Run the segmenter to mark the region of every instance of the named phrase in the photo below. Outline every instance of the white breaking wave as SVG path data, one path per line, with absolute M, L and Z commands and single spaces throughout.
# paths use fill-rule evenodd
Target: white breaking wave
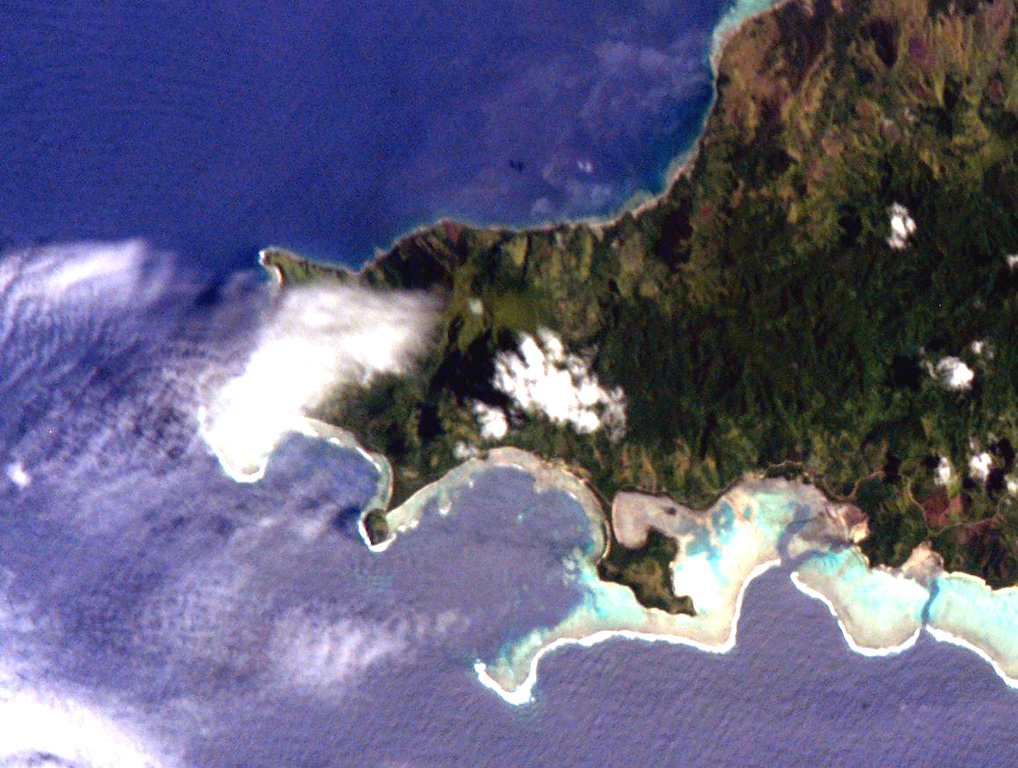
M 434 324 L 438 301 L 426 294 L 411 292 L 385 292 L 354 286 L 286 288 L 242 373 L 226 383 L 199 414 L 201 433 L 228 474 L 238 482 L 254 482 L 262 477 L 271 451 L 284 434 L 297 428 L 307 410 L 317 407 L 331 393 L 348 384 L 366 384 L 380 373 L 404 373 L 425 348 Z

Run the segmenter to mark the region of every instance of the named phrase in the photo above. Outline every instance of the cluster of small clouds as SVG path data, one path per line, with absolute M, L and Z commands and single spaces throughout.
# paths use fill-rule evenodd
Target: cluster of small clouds
M 644 130 L 647 116 L 660 116 L 670 106 L 686 98 L 705 82 L 707 76 L 698 42 L 692 38 L 676 39 L 670 46 L 658 47 L 615 39 L 605 41 L 595 48 L 597 66 L 591 70 L 596 76 L 580 109 L 580 115 L 591 135 L 603 141 L 614 141 L 621 135 L 637 135 Z
M 928 362 L 923 362 L 931 377 L 947 390 L 960 392 L 970 390 L 975 378 L 975 372 L 967 363 L 957 356 L 949 355 L 942 358 L 934 365 Z M 984 484 L 988 481 L 995 464 L 993 456 L 989 451 L 982 449 L 978 441 L 971 439 L 970 444 L 970 455 L 968 461 L 968 475 L 973 480 Z M 908 238 L 915 230 L 915 224 L 905 207 L 895 204 L 890 210 L 892 221 L 892 237 L 887 239 L 890 246 L 898 248 L 903 247 Z M 942 455 L 934 472 L 934 478 L 937 485 L 946 486 L 951 482 L 954 476 L 951 462 Z M 991 360 L 994 356 L 993 346 L 986 339 L 976 339 L 970 343 L 969 349 L 976 358 Z M 1018 480 L 1008 476 L 1005 480 L 1007 491 L 1013 495 L 1018 495 Z M 1018 253 L 1005 256 L 1007 265 L 1011 270 L 1018 269 Z M 890 241 L 897 236 L 895 243 Z
M 463 138 L 484 143 L 489 148 L 528 147 L 527 168 L 522 179 L 510 178 L 501 166 L 495 174 L 484 168 L 464 182 L 456 194 L 462 208 L 475 211 L 478 199 L 498 208 L 508 200 L 529 201 L 530 216 L 539 220 L 596 216 L 622 204 L 651 180 L 640 168 L 631 148 L 645 143 L 636 140 L 653 133 L 653 139 L 673 138 L 678 126 L 672 117 L 676 107 L 707 88 L 710 74 L 703 57 L 702 39 L 694 35 L 672 35 L 658 44 L 648 44 L 646 35 L 631 36 L 618 27 L 612 34 L 580 51 L 561 51 L 520 68 L 482 103 L 483 118 L 480 133 Z M 449 140 L 446 132 L 435 131 L 428 142 L 443 149 Z M 634 9 L 627 9 L 624 26 L 631 24 Z M 425 153 L 434 157 L 443 154 L 433 150 Z M 552 123 L 564 130 L 548 130 Z
M 992 472 L 1000 467 L 1000 463 L 996 461 L 992 452 L 983 448 L 980 442 L 974 438 L 969 439 L 968 477 L 972 480 L 979 483 L 987 483 Z M 952 464 L 948 458 L 941 456 L 937 466 L 934 470 L 934 483 L 941 486 L 947 486 L 951 484 L 954 478 Z M 1005 476 L 1004 481 L 1007 492 L 1013 496 L 1018 496 L 1018 480 L 1012 476 Z
M 578 217 L 591 215 L 602 211 L 618 199 L 623 190 L 620 186 L 592 178 L 585 179 L 563 178 L 564 174 L 557 164 L 548 164 L 541 176 L 548 184 L 556 189 L 557 196 L 541 196 L 535 199 L 530 208 L 531 217 L 545 220 L 569 216 Z
M 939 359 L 936 364 L 924 361 L 927 372 L 940 386 L 949 391 L 962 392 L 971 389 L 976 375 L 974 369 L 958 356 L 949 355 Z M 896 203 L 889 209 L 892 233 L 887 242 L 893 248 L 903 248 L 908 239 L 916 230 L 916 224 L 905 207 Z M 994 466 L 994 459 L 990 452 L 982 449 L 976 440 L 970 440 L 971 452 L 968 461 L 968 476 L 976 482 L 987 483 Z M 948 486 L 955 476 L 950 460 L 942 456 L 934 470 L 934 480 L 937 485 Z M 994 356 L 993 346 L 986 339 L 975 339 L 968 347 L 974 356 L 982 360 L 991 360 Z M 1018 495 L 1018 481 L 1009 477 L 1006 481 L 1007 491 L 1013 495 Z M 1018 269 L 1018 253 L 1005 256 L 1007 265 L 1011 270 Z
M 893 249 L 900 250 L 904 248 L 913 234 L 917 231 L 917 225 L 907 208 L 901 204 L 896 202 L 888 208 L 891 233 L 886 239 L 887 245 Z
M 991 472 L 1001 469 L 1000 462 L 995 460 L 994 455 L 989 451 L 983 449 L 977 440 L 971 439 L 970 444 L 971 454 L 969 460 L 969 474 L 972 479 L 981 483 L 986 483 L 990 478 Z M 1003 479 L 1007 493 L 1018 498 L 1018 480 L 1012 475 L 1006 475 Z
M 357 286 L 286 288 L 241 374 L 228 381 L 198 415 L 203 437 L 216 453 L 224 469 L 238 482 L 251 482 L 261 478 L 270 453 L 284 433 L 294 430 L 306 411 L 320 405 L 325 397 L 347 384 L 367 385 L 378 373 L 404 373 L 427 346 L 437 311 L 436 300 L 423 293 L 372 290 Z
M 495 360 L 494 386 L 509 397 L 515 406 L 526 412 L 543 414 L 554 423 L 567 425 L 580 434 L 589 434 L 604 428 L 612 439 L 619 439 L 624 433 L 626 424 L 625 397 L 620 387 L 607 391 L 589 369 L 589 364 L 584 358 L 566 351 L 560 337 L 548 330 L 540 329 L 535 338 L 529 334 L 521 334 L 518 350 L 500 353 Z M 478 404 L 475 409 L 484 439 L 500 439 L 509 428 L 504 412 L 493 413 L 491 407 Z
M 974 437 L 969 440 L 970 455 L 968 462 L 969 477 L 979 483 L 986 483 L 990 478 L 991 472 L 995 469 L 999 469 L 1000 463 L 994 460 L 994 456 L 991 452 L 985 449 L 980 441 Z M 1010 478 L 1005 478 L 1007 488 L 1009 493 L 1015 494 L 1014 480 Z M 989 435 L 986 440 L 991 444 L 996 442 L 996 437 Z

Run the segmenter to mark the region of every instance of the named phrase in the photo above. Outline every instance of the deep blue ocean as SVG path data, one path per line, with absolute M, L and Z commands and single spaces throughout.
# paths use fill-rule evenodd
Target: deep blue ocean
M 526 476 L 506 471 L 485 476 L 445 518 L 435 513 L 381 555 L 368 552 L 354 525 L 375 478 L 359 456 L 294 436 L 277 448 L 262 482 L 242 485 L 227 478 L 197 432 L 197 412 L 215 382 L 243 368 L 271 305 L 269 286 L 253 267 L 253 252 L 268 242 L 290 246 L 319 258 L 358 264 L 411 225 L 445 215 L 516 224 L 553 217 L 606 214 L 641 189 L 659 190 L 668 161 L 690 146 L 711 95 L 706 50 L 722 6 L 663 0 L 636 2 L 331 3 L 321 2 L 6 2 L 0 5 L 0 237 L 0 584 L 0 766 L 143 766 L 203 768 L 531 766 L 1012 766 L 1018 764 L 1017 698 L 976 655 L 925 638 L 901 656 L 871 660 L 851 653 L 826 608 L 798 593 L 781 570 L 762 576 L 747 593 L 736 649 L 725 655 L 624 640 L 558 651 L 542 661 L 533 704 L 513 708 L 478 683 L 471 664 L 532 627 L 555 623 L 578 597 L 561 559 L 586 536 L 582 513 L 566 496 L 535 493 Z
M 219 268 L 250 262 L 252 250 L 274 242 L 322 259 L 358 264 L 409 227 L 446 215 L 486 222 L 517 223 L 610 212 L 640 190 L 659 190 L 668 163 L 695 135 L 711 95 L 705 46 L 725 3 L 664 0 L 594 2 L 488 0 L 484 2 L 376 0 L 365 4 L 336 0 L 174 2 L 6 0 L 0 8 L 5 40 L 0 56 L 0 239 L 9 242 L 144 238 Z

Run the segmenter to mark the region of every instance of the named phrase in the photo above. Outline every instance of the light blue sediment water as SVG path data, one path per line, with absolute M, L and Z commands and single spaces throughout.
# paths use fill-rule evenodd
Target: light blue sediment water
M 963 574 L 945 574 L 936 579 L 927 615 L 928 626 L 936 633 L 946 633 L 956 639 L 966 641 L 999 661 L 999 671 L 1012 687 L 1018 687 L 1018 589 L 991 590 L 984 584 Z
M 879 654 L 911 644 L 922 627 L 925 609 L 930 600 L 930 588 L 915 579 L 880 569 L 872 569 L 863 554 L 856 547 L 846 547 L 834 551 L 817 553 L 804 559 L 796 568 L 796 579 L 799 584 L 819 591 L 831 602 L 852 642 L 857 643 L 862 653 Z

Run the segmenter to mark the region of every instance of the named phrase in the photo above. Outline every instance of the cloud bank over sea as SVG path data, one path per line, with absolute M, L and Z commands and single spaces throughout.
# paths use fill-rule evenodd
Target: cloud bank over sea
M 297 287 L 282 292 L 259 333 L 258 341 L 242 371 L 211 395 L 210 402 L 199 411 L 202 434 L 230 476 L 239 481 L 256 481 L 263 475 L 269 455 L 284 433 L 300 429 L 305 416 L 346 385 L 364 385 L 380 373 L 404 373 L 427 347 L 439 307 L 436 299 L 423 293 L 379 291 L 352 285 Z

